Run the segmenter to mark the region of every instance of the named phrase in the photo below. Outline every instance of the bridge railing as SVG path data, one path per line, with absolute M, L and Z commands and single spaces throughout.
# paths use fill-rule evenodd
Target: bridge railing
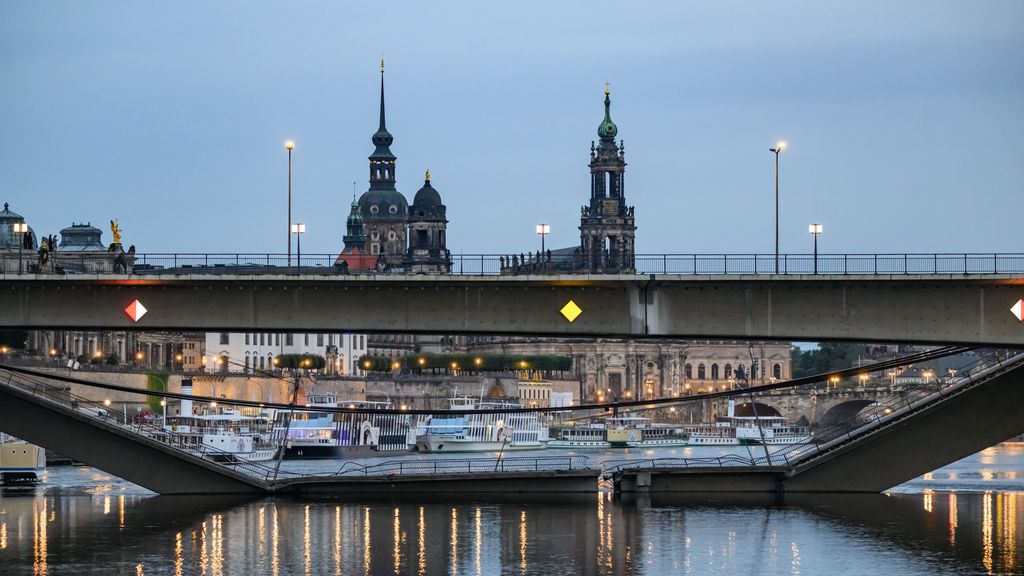
M 593 469 L 589 458 L 582 456 L 542 456 L 532 457 L 479 458 L 461 459 L 397 460 L 368 465 L 348 461 L 333 475 L 338 476 L 371 476 L 424 475 L 466 473 L 523 472 L 589 470 Z
M 783 254 L 757 254 L 668 253 L 664 254 L 636 254 L 634 261 L 635 274 L 690 275 L 944 275 L 1024 274 L 1024 253 L 874 253 L 828 254 Z M 139 253 L 134 256 L 131 272 L 137 274 L 304 274 L 339 275 L 398 274 L 406 272 L 401 263 L 393 263 L 380 270 L 365 271 L 343 270 L 335 264 L 339 255 L 335 253 L 319 253 L 303 254 L 301 260 L 295 255 L 268 253 Z M 458 276 L 539 275 L 590 273 L 591 269 L 573 255 L 521 255 L 485 254 L 451 254 L 450 274 Z M 49 267 L 44 267 L 42 271 L 62 271 L 67 274 L 99 272 L 108 264 L 94 256 L 58 253 Z M 15 275 L 19 270 L 17 256 L 0 257 L 0 270 Z M 34 258 L 24 258 L 24 272 L 39 270 Z M 596 272 L 621 273 L 620 269 L 610 267 Z

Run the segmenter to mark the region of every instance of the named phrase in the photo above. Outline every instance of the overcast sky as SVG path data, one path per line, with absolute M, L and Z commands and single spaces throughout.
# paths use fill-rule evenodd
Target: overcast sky
M 548 247 L 578 244 L 579 206 L 587 201 L 589 148 L 601 118 L 604 81 L 611 82 L 614 118 L 627 150 L 626 196 L 636 208 L 638 253 L 773 252 L 774 162 L 768 148 L 779 138 L 790 142 L 781 159 L 782 252 L 809 252 L 808 223 L 823 222 L 822 252 L 1023 251 L 1021 225 L 1024 190 L 1024 1 L 698 2 L 361 2 L 0 2 L 0 201 L 26 217 L 39 234 L 55 233 L 75 220 L 102 224 L 119 218 L 125 241 L 142 251 L 285 252 L 287 139 L 296 140 L 293 214 L 307 226 L 303 252 L 338 252 L 353 192 L 367 189 L 370 136 L 377 129 L 378 59 L 386 58 L 388 121 L 398 159 L 398 187 L 411 201 L 428 167 L 449 211 L 449 248 L 455 253 L 500 253 L 536 249 L 535 223 L 551 223 Z

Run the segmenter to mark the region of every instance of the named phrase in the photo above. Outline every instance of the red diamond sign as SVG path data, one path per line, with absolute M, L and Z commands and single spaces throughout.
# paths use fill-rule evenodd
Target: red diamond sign
M 145 307 L 140 301 L 136 299 L 131 302 L 124 310 L 125 314 L 134 321 L 137 322 L 147 313 L 147 309 Z

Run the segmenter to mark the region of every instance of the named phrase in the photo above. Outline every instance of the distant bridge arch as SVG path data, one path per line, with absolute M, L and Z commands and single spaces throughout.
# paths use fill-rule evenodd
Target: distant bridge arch
M 867 407 L 876 403 L 875 399 L 862 399 L 849 400 L 838 403 L 828 409 L 816 423 L 820 426 L 830 426 L 849 421 Z
M 759 417 L 777 417 L 781 415 L 780 411 L 774 407 L 768 404 L 757 402 L 752 403 L 749 402 L 736 404 L 735 409 L 735 416 L 740 417 L 754 417 L 755 415 Z

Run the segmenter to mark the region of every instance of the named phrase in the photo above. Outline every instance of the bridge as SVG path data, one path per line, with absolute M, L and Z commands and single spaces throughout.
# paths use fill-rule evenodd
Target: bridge
M 599 473 L 612 480 L 617 490 L 625 492 L 879 492 L 1023 432 L 1020 416 L 1024 407 L 1024 353 L 1011 358 L 994 351 L 960 368 L 957 373 L 906 388 L 888 401 L 878 402 L 830 426 L 819 427 L 810 439 L 795 445 L 749 447 L 748 454 L 698 458 L 664 458 L 601 462 L 599 467 L 583 456 L 553 456 L 438 460 L 407 458 L 367 465 L 349 461 L 332 473 L 307 476 L 236 458 L 229 466 L 209 461 L 219 455 L 213 449 L 186 443 L 178 434 L 148 423 L 110 420 L 99 410 L 82 410 L 90 401 L 71 395 L 65 384 L 74 378 L 33 372 L 22 368 L 0 367 L 0 416 L 9 432 L 163 494 L 235 494 L 280 493 L 335 494 L 583 492 L 597 491 Z M 703 398 L 665 399 L 683 405 Z M 182 394 L 142 391 L 177 398 Z M 741 397 L 754 391 L 725 392 Z M 984 419 L 971 418 L 970 414 L 986 414 Z M 764 387 L 776 390 L 786 382 Z
M 0 327 L 133 330 L 264 331 L 336 331 L 573 336 L 810 340 L 848 340 L 1024 346 L 1024 327 L 1011 309 L 1024 297 L 1024 256 L 991 255 L 979 260 L 957 256 L 941 259 L 936 255 L 914 260 L 904 255 L 897 273 L 873 260 L 873 269 L 860 259 L 845 255 L 846 268 L 823 274 L 765 274 L 763 258 L 716 257 L 710 264 L 696 257 L 676 259 L 694 270 L 683 274 L 663 260 L 667 273 L 636 275 L 539 274 L 535 275 L 465 275 L 340 274 L 331 267 L 291 269 L 271 266 L 205 266 L 146 269 L 144 274 L 0 274 Z M 136 321 L 124 313 L 126 306 L 137 299 L 148 311 Z M 575 306 L 579 309 L 577 316 L 565 316 Z M 934 267 L 923 271 L 923 262 Z

